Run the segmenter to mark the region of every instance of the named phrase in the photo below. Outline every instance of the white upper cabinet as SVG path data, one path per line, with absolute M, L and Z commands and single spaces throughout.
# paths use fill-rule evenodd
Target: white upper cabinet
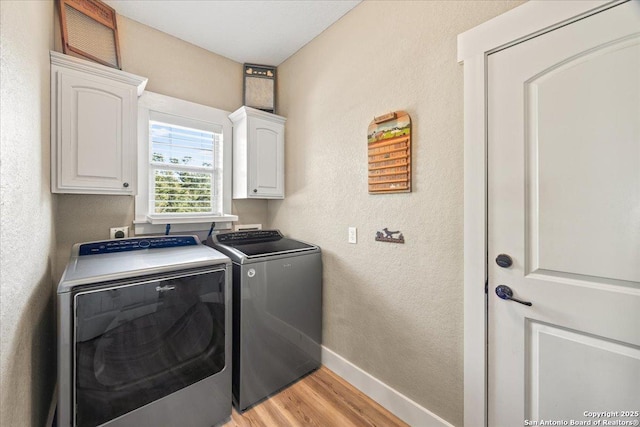
M 52 192 L 56 193 L 136 195 L 136 168 L 137 102 L 147 82 L 146 78 L 55 52 L 51 52 L 52 149 L 51 154 Z
M 233 156 L 233 198 L 238 199 L 250 198 L 265 199 L 284 199 L 284 126 L 286 118 L 249 107 L 242 107 L 229 115 L 234 127 Z

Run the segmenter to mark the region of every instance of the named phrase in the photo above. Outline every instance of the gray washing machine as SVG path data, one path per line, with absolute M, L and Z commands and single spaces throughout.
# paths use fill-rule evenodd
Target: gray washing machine
M 320 366 L 322 319 L 322 261 L 319 247 L 283 236 L 278 230 L 258 230 L 218 234 L 208 238 L 207 243 L 231 258 L 233 265 L 233 399 L 237 410 L 242 411 L 271 395 Z
M 58 287 L 58 399 L 57 418 L 59 427 L 81 426 L 138 427 L 178 426 L 209 427 L 229 418 L 231 410 L 231 262 L 226 256 L 204 245 L 194 236 L 163 236 L 92 242 L 74 245 L 70 260 Z

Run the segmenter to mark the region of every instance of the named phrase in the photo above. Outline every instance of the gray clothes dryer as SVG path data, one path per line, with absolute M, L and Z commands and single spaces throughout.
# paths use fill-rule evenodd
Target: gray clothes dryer
M 58 427 L 82 426 L 137 427 L 210 427 L 231 416 L 231 262 L 226 256 L 200 243 L 196 236 L 163 236 L 92 242 L 74 245 L 71 257 L 58 287 Z
M 320 247 L 285 237 L 277 230 L 259 230 L 218 234 L 208 238 L 207 243 L 231 258 L 233 265 L 233 401 L 238 410 L 242 411 L 271 395 L 320 366 L 322 318 L 322 265 Z

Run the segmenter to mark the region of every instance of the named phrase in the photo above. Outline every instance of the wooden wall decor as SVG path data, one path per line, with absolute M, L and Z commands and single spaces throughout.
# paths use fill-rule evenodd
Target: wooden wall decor
M 244 100 L 244 105 L 272 113 L 276 113 L 276 101 L 275 97 L 276 89 L 276 67 L 256 64 L 244 64 L 243 94 Z
M 404 111 L 396 111 L 379 117 L 375 117 L 368 127 L 368 189 L 370 194 L 380 194 L 404 192 L 411 192 L 411 117 Z
M 117 30 L 116 13 L 114 9 L 98 0 L 58 0 L 59 12 L 61 26 L 63 53 L 88 59 L 113 68 L 121 69 L 120 56 Z

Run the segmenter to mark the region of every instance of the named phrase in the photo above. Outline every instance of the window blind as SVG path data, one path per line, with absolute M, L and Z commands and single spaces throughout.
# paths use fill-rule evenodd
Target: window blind
M 219 160 L 221 133 L 202 129 L 191 128 L 150 120 L 150 140 L 151 154 L 150 169 L 152 186 L 151 199 L 152 212 L 156 214 L 221 214 L 221 204 L 219 200 L 220 162 Z

